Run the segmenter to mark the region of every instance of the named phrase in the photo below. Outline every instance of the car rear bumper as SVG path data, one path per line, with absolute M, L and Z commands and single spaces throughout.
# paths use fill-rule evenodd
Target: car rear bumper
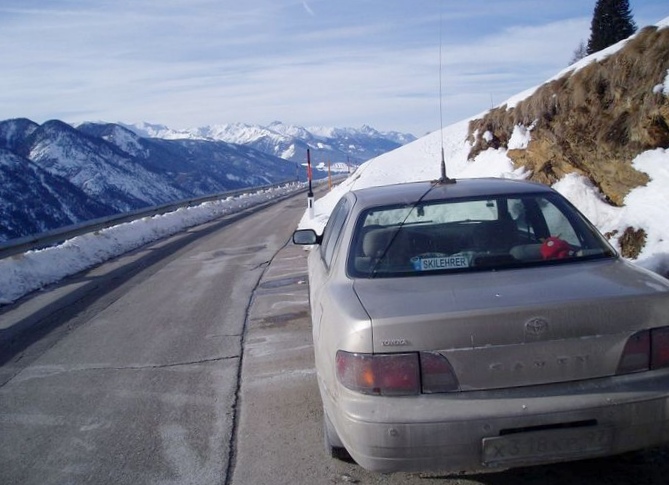
M 342 441 L 353 458 L 366 469 L 382 472 L 408 471 L 441 472 L 491 472 L 509 468 L 612 455 L 646 448 L 669 442 L 669 373 L 663 372 L 649 379 L 647 373 L 620 378 L 602 379 L 593 383 L 567 384 L 510 390 L 406 397 L 364 396 L 343 392 L 336 406 L 326 402 L 326 409 L 333 422 Z

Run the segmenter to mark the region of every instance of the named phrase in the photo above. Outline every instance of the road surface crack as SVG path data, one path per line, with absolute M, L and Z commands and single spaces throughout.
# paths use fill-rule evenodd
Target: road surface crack
M 123 370 L 135 370 L 158 369 L 204 364 L 205 364 L 230 360 L 239 359 L 241 355 L 233 355 L 231 356 L 219 357 L 204 359 L 189 361 L 160 364 L 139 365 L 133 366 L 111 367 L 100 367 L 100 369 Z
M 272 256 L 269 260 L 259 264 L 254 269 L 263 269 L 251 294 L 246 310 L 240 345 L 240 355 L 238 366 L 238 372 L 235 393 L 231 408 L 232 414 L 232 429 L 230 439 L 228 463 L 225 473 L 224 485 L 232 485 L 237 456 L 237 436 L 239 424 L 239 413 L 241 406 L 241 390 L 243 365 L 247 331 L 251 316 L 252 306 L 264 276 L 276 256 L 291 243 L 292 239 L 288 239 Z
M 188 361 L 159 364 L 131 365 L 121 366 L 99 365 L 81 366 L 79 367 L 59 369 L 52 369 L 54 374 L 76 372 L 100 371 L 105 370 L 120 371 L 131 370 L 150 370 L 170 368 L 213 363 L 229 360 L 239 359 L 240 355 L 235 355 L 231 356 L 219 357 L 212 358 Z M 48 370 L 48 368 L 40 368 L 39 366 L 35 368 L 42 371 Z

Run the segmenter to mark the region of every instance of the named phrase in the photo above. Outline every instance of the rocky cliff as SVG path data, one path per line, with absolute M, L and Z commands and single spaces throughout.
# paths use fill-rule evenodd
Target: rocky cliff
M 508 155 L 517 167 L 525 167 L 531 174 L 529 179 L 552 185 L 566 174 L 576 172 L 589 178 L 612 205 L 621 206 L 626 195 L 634 188 L 648 183 L 647 175 L 632 168 L 632 160 L 643 151 L 659 148 L 669 148 L 669 99 L 663 85 L 669 75 L 669 28 L 646 27 L 610 55 L 603 54 L 598 61 L 574 66 L 563 75 L 537 89 L 534 94 L 512 107 L 505 105 L 490 111 L 481 119 L 472 120 L 469 127 L 469 138 L 473 146 L 470 159 L 488 148 L 507 148 L 513 132 L 519 125 L 530 130 L 531 140 L 525 149 L 509 149 Z M 623 254 L 635 255 L 643 244 L 643 234 L 635 228 L 628 228 L 621 240 Z

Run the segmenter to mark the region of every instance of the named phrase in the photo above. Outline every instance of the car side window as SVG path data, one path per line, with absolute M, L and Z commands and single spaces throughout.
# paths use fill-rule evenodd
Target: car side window
M 332 214 L 324 230 L 323 239 L 321 246 L 321 256 L 329 269 L 334 254 L 334 250 L 341 234 L 343 226 L 349 213 L 349 204 L 348 200 L 343 198 L 338 203 L 333 210 Z

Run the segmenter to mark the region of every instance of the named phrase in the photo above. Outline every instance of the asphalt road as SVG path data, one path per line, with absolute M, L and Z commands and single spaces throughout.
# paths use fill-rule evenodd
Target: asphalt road
M 178 483 L 209 484 L 228 483 L 231 448 L 237 405 L 243 337 L 251 295 L 269 262 L 287 242 L 306 204 L 304 196 L 276 204 L 246 217 L 228 217 L 149 246 L 34 295 L 0 312 L 0 484 L 94 483 L 99 484 Z
M 305 207 L 304 196 L 291 199 L 244 217 L 227 217 L 146 247 L 34 295 L 0 311 L 0 484 L 322 484 L 345 483 L 499 485 L 662 484 L 669 483 L 669 448 L 609 459 L 467 477 L 449 477 L 415 474 L 378 475 L 325 456 L 322 443 L 322 415 L 313 365 L 306 271 L 306 251 L 287 242 Z

